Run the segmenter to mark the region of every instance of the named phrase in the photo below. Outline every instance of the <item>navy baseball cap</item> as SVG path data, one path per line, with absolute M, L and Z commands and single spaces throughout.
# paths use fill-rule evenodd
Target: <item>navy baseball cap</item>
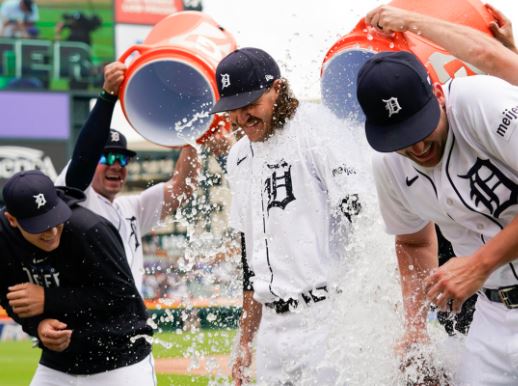
M 3 190 L 3 196 L 5 203 L 6 209 L 11 215 L 15 217 L 20 225 L 26 232 L 34 234 L 40 233 L 63 223 L 70 218 L 72 212 L 68 205 L 58 196 L 56 189 L 51 179 L 41 172 L 36 170 L 19 172 L 13 175 L 5 184 Z
M 211 114 L 234 110 L 245 106 L 257 100 L 271 85 L 273 81 L 280 78 L 280 71 L 279 67 L 273 58 L 266 52 L 258 48 L 246 47 L 234 51 L 225 57 L 218 65 L 216 71 L 216 81 L 220 98 L 211 110 Z
M 395 52 L 391 51 L 378 53 L 369 59 L 359 70 L 357 84 L 357 98 L 366 117 L 365 126 L 367 140 L 372 148 L 380 152 L 393 152 L 407 147 L 419 142 L 430 135 L 437 127 L 440 116 L 440 106 L 434 94 L 430 78 L 425 68 L 414 54 L 404 51 Z
M 22 0 L 22 2 L 29 12 L 32 12 L 33 8 L 33 0 Z
M 132 157 L 136 156 L 136 152 L 128 149 L 127 146 L 127 139 L 123 134 L 118 131 L 114 129 L 110 129 L 109 137 L 104 147 L 104 152 L 114 152 L 123 154 L 127 154 L 128 156 Z

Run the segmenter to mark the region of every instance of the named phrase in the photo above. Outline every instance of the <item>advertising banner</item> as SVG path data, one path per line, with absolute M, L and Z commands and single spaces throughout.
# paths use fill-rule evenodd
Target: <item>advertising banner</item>
M 193 10 L 202 11 L 202 0 L 119 0 L 115 0 L 115 21 L 118 23 L 154 25 L 162 19 L 170 14 L 185 10 Z
M 19 171 L 36 169 L 40 170 L 54 180 L 56 179 L 68 160 L 68 141 L 45 141 L 23 140 L 6 140 L 2 139 L 0 142 L 0 192 L 7 179 Z

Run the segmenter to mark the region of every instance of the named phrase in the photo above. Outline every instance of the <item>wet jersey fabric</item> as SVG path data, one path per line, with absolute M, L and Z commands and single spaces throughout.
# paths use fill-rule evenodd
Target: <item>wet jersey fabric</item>
M 360 198 L 359 169 L 348 152 L 352 140 L 339 130 L 341 123 L 336 121 L 327 110 L 308 103 L 300 105 L 295 115 L 283 128 L 276 130 L 273 136 L 263 142 L 251 142 L 245 136 L 231 149 L 228 160 L 229 179 L 232 191 L 231 226 L 245 235 L 246 259 L 250 269 L 255 274 L 251 278 L 255 299 L 263 304 L 281 299 L 297 299 L 302 294 L 328 285 L 329 276 L 339 259 L 343 256 L 351 222 L 361 209 Z
M 73 332 L 70 346 L 64 352 L 55 352 L 42 347 L 41 365 L 70 374 L 93 374 L 126 366 L 139 362 L 150 354 L 151 346 L 142 338 L 132 341 L 133 337 L 152 335 L 152 329 L 146 324 L 147 316 L 145 306 L 137 290 L 129 268 L 119 234 L 110 222 L 77 204 L 75 195 L 60 193 L 72 210 L 72 217 L 65 223 L 59 247 L 53 251 L 46 252 L 34 246 L 25 240 L 18 229 L 12 228 L 3 214 L 0 214 L 0 302 L 8 314 L 20 324 L 29 335 L 36 336 L 38 323 L 45 318 L 55 318 L 65 323 Z M 9 286 L 29 282 L 45 287 L 45 306 L 43 316 L 19 319 L 9 306 L 6 296 Z
M 510 223 L 518 213 L 518 121 L 518 88 L 513 86 L 498 78 L 480 75 L 466 78 L 457 78 L 444 86 L 446 97 L 446 111 L 449 123 L 449 132 L 443 156 L 439 165 L 432 168 L 423 168 L 410 160 L 395 153 L 383 154 L 379 153 L 374 156 L 373 164 L 381 211 L 387 232 L 391 234 L 410 234 L 418 231 L 431 221 L 438 225 L 446 238 L 450 241 L 457 256 L 471 255 Z M 492 288 L 518 284 L 518 263 L 516 260 L 495 270 L 487 280 L 483 287 Z

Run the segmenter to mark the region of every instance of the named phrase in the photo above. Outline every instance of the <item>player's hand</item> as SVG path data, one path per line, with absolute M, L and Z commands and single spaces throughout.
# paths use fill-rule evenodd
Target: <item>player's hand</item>
M 40 322 L 37 329 L 38 337 L 44 346 L 53 351 L 61 352 L 65 350 L 70 344 L 72 334 L 72 330 L 66 329 L 67 325 L 55 319 L 45 319 Z
M 23 283 L 12 286 L 8 288 L 7 298 L 14 313 L 18 315 L 21 318 L 33 317 L 42 314 L 44 310 L 44 304 L 45 296 L 43 287 L 30 283 Z
M 365 23 L 375 28 L 379 31 L 388 34 L 396 32 L 404 32 L 409 30 L 412 17 L 416 14 L 399 8 L 383 5 L 374 9 L 367 14 L 365 18 Z
M 515 45 L 512 26 L 512 22 L 502 13 L 498 10 L 489 4 L 485 4 L 485 6 L 488 11 L 495 19 L 494 21 L 490 22 L 489 27 L 494 37 L 499 41 L 506 47 L 510 49 L 515 52 L 518 52 Z
M 399 340 L 396 344 L 395 351 L 396 355 L 400 358 L 406 358 L 410 352 L 414 351 L 416 347 L 421 347 L 428 346 L 430 343 L 429 337 L 425 329 L 407 328 L 403 336 Z
M 125 73 L 127 68 L 125 64 L 117 61 L 115 61 L 105 66 L 104 71 L 104 78 L 103 89 L 107 92 L 113 95 L 118 95 L 120 87 L 125 77 Z
M 236 359 L 232 367 L 232 377 L 235 386 L 241 386 L 251 382 L 251 377 L 249 373 L 249 369 L 251 365 L 252 359 L 252 355 L 251 350 L 248 344 L 240 345 L 240 349 Z
M 436 269 L 425 281 L 425 286 L 428 300 L 434 304 L 442 311 L 459 313 L 465 300 L 466 300 L 481 288 L 489 274 L 480 263 L 480 260 L 473 256 L 462 256 L 453 258 L 449 260 L 443 265 Z
M 408 355 L 403 358 L 400 365 L 400 370 L 402 373 L 406 386 L 447 386 L 450 382 L 449 378 L 445 371 L 437 368 L 434 364 L 430 353 L 425 349 L 416 348 L 415 350 L 408 352 Z

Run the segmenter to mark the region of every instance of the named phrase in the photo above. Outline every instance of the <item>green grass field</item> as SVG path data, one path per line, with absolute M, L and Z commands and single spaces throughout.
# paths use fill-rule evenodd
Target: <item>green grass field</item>
M 153 345 L 153 351 L 155 359 L 166 358 L 182 358 L 191 353 L 197 352 L 206 355 L 229 354 L 236 330 L 203 330 L 198 332 L 180 333 L 170 332 L 158 333 L 153 337 L 160 342 Z M 29 384 L 38 361 L 40 353 L 40 349 L 33 349 L 30 341 L 0 341 L 0 386 L 25 386 Z M 187 375 L 157 374 L 159 386 L 207 385 L 211 379 L 207 377 L 198 377 Z

